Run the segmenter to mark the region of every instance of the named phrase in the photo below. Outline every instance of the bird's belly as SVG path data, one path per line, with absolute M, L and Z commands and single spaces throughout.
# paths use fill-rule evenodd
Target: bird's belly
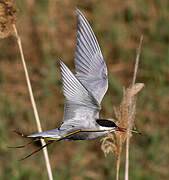
M 70 135 L 67 139 L 70 140 L 81 140 L 94 139 L 98 137 L 102 136 L 108 133 L 108 131 L 106 132 L 79 132 L 75 134 Z

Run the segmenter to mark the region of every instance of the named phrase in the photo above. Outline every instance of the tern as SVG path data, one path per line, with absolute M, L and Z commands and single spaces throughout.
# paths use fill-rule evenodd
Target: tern
M 107 67 L 102 55 L 99 45 L 93 31 L 88 22 L 84 16 L 79 9 L 76 9 L 77 21 L 77 37 L 75 55 L 75 66 L 76 74 L 74 75 L 64 63 L 60 59 L 60 66 L 63 85 L 63 91 L 66 101 L 64 107 L 64 116 L 63 121 L 60 127 L 55 129 L 50 130 L 33 134 L 27 136 L 27 138 L 33 138 L 33 142 L 42 138 L 48 141 L 46 145 L 35 151 L 23 159 L 27 158 L 44 147 L 48 145 L 52 142 L 55 142 L 63 140 L 84 140 L 93 139 L 115 131 L 125 132 L 126 128 L 118 127 L 112 120 L 102 119 L 99 118 L 99 113 L 101 109 L 101 102 L 108 88 L 108 76 Z M 137 132 L 138 131 L 130 130 L 133 132 Z

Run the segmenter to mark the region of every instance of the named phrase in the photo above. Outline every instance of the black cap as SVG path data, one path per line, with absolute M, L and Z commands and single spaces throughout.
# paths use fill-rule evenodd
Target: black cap
M 109 120 L 103 119 L 96 119 L 96 121 L 100 126 L 107 127 L 118 127 L 114 122 Z

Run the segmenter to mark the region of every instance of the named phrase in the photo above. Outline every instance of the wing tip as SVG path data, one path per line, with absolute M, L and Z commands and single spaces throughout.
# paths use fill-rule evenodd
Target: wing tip
M 76 7 L 75 10 L 76 14 L 78 19 L 85 19 L 85 17 L 81 11 Z
M 79 10 L 76 6 L 75 11 L 77 15 L 81 15 L 82 14 L 80 10 Z
M 58 60 L 59 60 L 61 70 L 64 66 L 65 68 L 65 65 L 63 61 L 59 58 Z
M 60 63 L 64 62 L 60 59 L 62 58 L 58 58 L 59 63 Z

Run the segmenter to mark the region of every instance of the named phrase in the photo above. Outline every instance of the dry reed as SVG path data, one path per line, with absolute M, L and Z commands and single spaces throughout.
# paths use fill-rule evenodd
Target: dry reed
M 2 0 L 4 1 L 0 1 L 0 38 L 4 38 L 9 36 L 10 35 L 14 35 L 16 38 L 19 49 L 24 70 L 29 93 L 31 101 L 37 126 L 38 132 L 41 132 L 42 130 L 40 121 L 33 93 L 30 80 L 25 61 L 22 45 L 20 37 L 18 34 L 17 29 L 15 25 L 16 19 L 16 14 L 15 16 L 16 11 L 16 8 L 12 0 Z M 53 180 L 53 177 L 51 168 L 48 155 L 47 148 L 43 148 L 44 158 L 45 156 L 45 162 L 48 174 L 49 180 Z M 46 144 L 44 140 L 42 138 L 41 140 L 42 146 L 43 146 Z
M 132 135 L 131 134 L 128 130 L 132 129 L 134 126 L 134 122 L 136 111 L 136 105 L 137 93 L 144 87 L 144 83 L 135 83 L 136 75 L 138 67 L 139 58 L 143 36 L 141 36 L 140 41 L 139 47 L 137 51 L 136 60 L 134 71 L 133 79 L 131 84 L 128 88 L 124 88 L 123 91 L 123 97 L 121 102 L 119 106 L 118 107 L 114 107 L 114 111 L 116 119 L 116 122 L 118 126 L 123 127 L 127 129 L 126 133 L 115 132 L 114 134 L 109 134 L 105 137 L 102 139 L 102 143 L 101 148 L 104 152 L 106 156 L 106 154 L 111 152 L 115 153 L 116 157 L 117 157 L 116 170 L 116 180 L 120 179 L 119 178 L 120 161 L 121 157 L 122 147 L 125 141 L 126 141 L 126 165 L 125 178 L 128 178 L 129 160 L 129 139 L 130 139 Z

